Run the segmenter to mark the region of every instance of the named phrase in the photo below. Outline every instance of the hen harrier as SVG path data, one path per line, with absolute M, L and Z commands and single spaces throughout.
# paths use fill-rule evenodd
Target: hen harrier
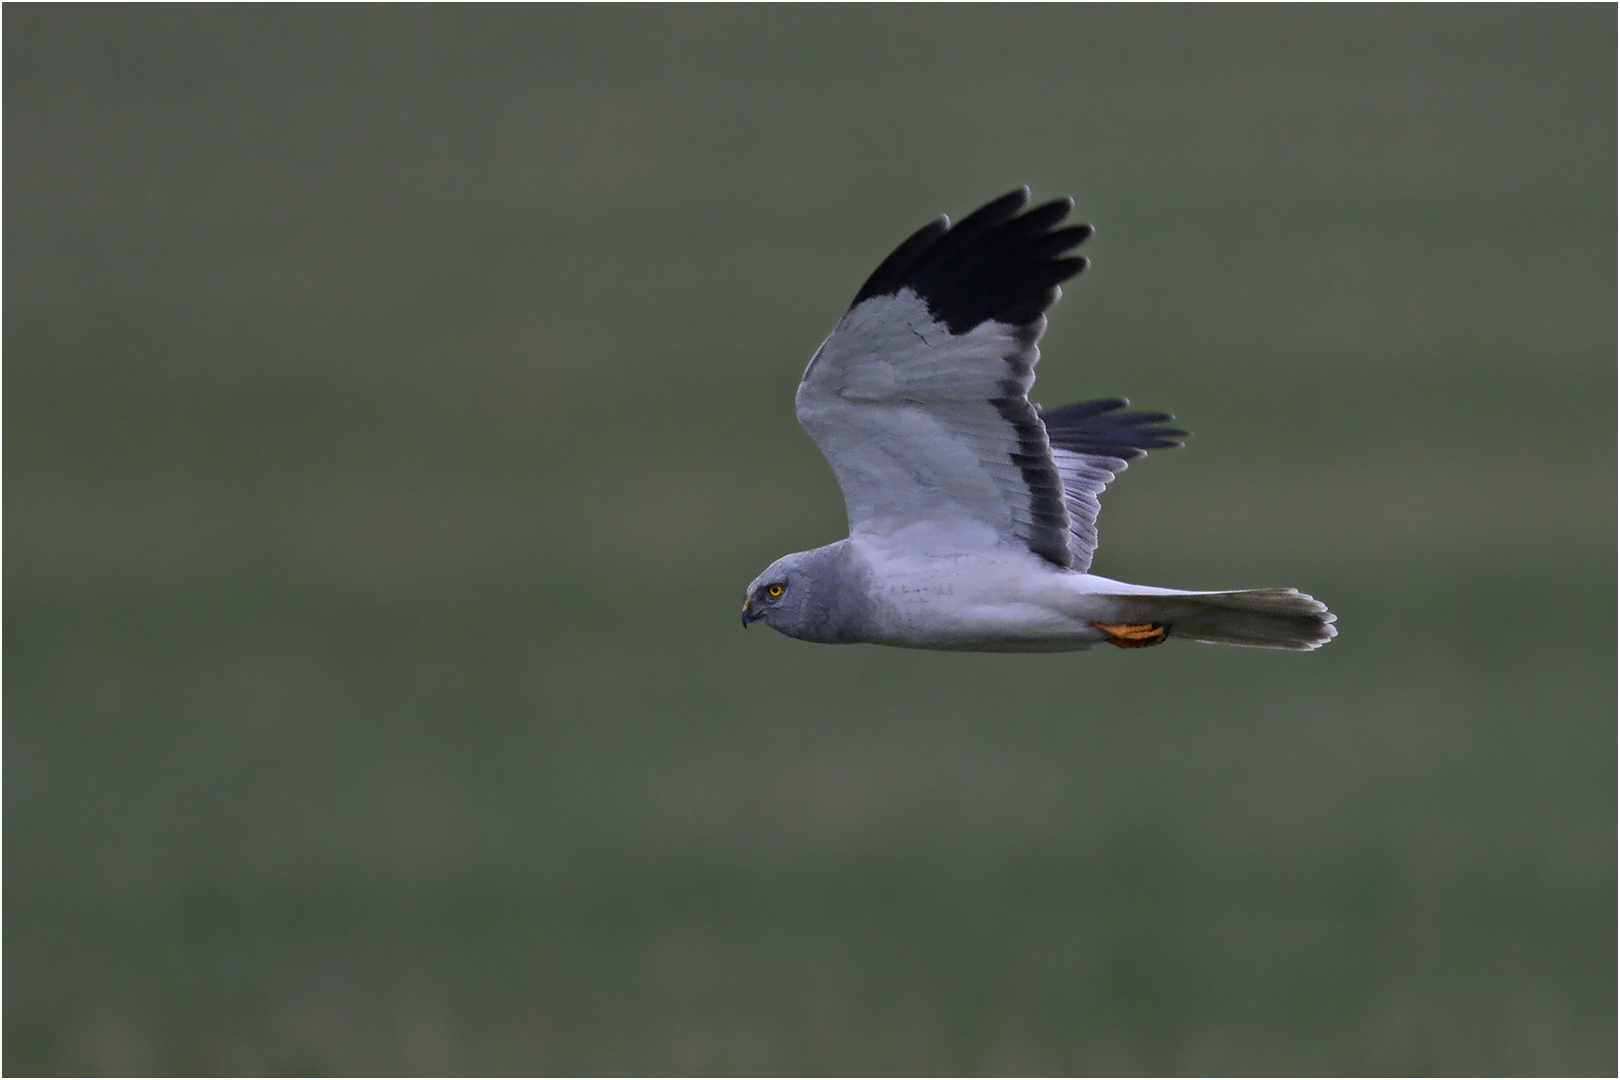
M 1026 187 L 996 199 L 953 226 L 943 216 L 914 233 L 880 264 L 811 360 L 796 395 L 797 416 L 835 472 L 848 512 L 848 539 L 776 560 L 748 588 L 742 624 L 758 621 L 794 638 L 821 643 L 870 643 L 943 650 L 1022 652 L 1083 650 L 1100 642 L 1135 649 L 1172 639 L 1298 650 L 1316 649 L 1335 636 L 1334 617 L 1323 604 L 1293 589 L 1192 592 L 1128 584 L 1091 574 L 1099 495 L 1126 463 L 1152 449 L 1179 446 L 1184 432 L 1163 425 L 1169 414 L 1124 411 L 1123 398 L 1086 402 L 1043 413 L 1028 400 L 1047 308 L 1060 297 L 1059 284 L 1086 269 L 1087 259 L 1065 255 L 1093 233 L 1089 225 L 1058 226 L 1074 207 L 1068 198 L 1025 209 L 1030 193 Z

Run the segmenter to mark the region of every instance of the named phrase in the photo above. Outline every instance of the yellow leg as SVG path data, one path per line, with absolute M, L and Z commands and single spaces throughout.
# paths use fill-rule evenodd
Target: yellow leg
M 1159 644 L 1166 640 L 1168 628 L 1165 624 L 1106 624 L 1093 622 L 1091 625 L 1108 635 L 1108 643 L 1121 648 L 1143 648 Z

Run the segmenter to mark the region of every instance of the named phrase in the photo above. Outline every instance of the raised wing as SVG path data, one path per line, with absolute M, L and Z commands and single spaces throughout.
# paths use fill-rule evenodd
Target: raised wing
M 1080 403 L 1041 413 L 1055 465 L 1062 480 L 1065 505 L 1069 516 L 1070 568 L 1088 572 L 1097 544 L 1096 519 L 1100 508 L 1099 497 L 1108 483 L 1134 459 L 1153 449 L 1179 447 L 1187 432 L 1162 425 L 1174 416 L 1153 412 L 1121 412 L 1129 403 L 1124 399 L 1107 399 Z
M 1030 195 L 1026 187 L 987 204 L 953 227 L 942 217 L 909 237 L 878 267 L 808 366 L 797 395 L 797 417 L 830 463 L 844 495 L 852 535 L 896 537 L 924 551 L 961 551 L 1020 545 L 1060 566 L 1071 566 L 1070 516 L 1043 422 L 1027 398 L 1048 308 L 1060 295 L 1059 283 L 1083 271 L 1087 260 L 1064 255 L 1092 234 L 1089 225 L 1057 227 L 1074 207 L 1066 198 L 1023 211 Z

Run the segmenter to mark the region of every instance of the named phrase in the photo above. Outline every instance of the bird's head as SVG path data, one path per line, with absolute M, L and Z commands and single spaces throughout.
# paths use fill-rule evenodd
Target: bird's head
M 772 564 L 748 586 L 742 613 L 742 623 L 745 628 L 753 622 L 760 621 L 784 631 L 797 624 L 804 610 L 808 588 L 800 554 L 784 556 Z
M 781 633 L 802 640 L 826 643 L 847 643 L 868 640 L 872 611 L 867 576 L 861 564 L 852 558 L 847 540 L 812 550 L 789 555 L 775 561 L 749 585 L 742 614 L 743 626 L 759 620 Z

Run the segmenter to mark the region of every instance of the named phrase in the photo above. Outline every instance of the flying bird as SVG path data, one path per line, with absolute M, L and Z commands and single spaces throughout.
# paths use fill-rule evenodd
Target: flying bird
M 1029 190 L 1023 187 L 989 203 L 954 225 L 941 216 L 907 238 L 878 266 L 810 361 L 796 395 L 797 418 L 830 464 L 843 493 L 850 530 L 846 540 L 777 559 L 748 586 L 742 617 L 804 641 L 988 652 L 1074 651 L 1102 643 L 1137 649 L 1173 639 L 1294 650 L 1314 650 L 1335 636 L 1334 617 L 1322 603 L 1291 588 L 1195 592 L 1122 583 L 1091 573 L 1100 493 L 1129 462 L 1153 449 L 1178 447 L 1186 432 L 1167 426 L 1170 414 L 1128 411 L 1124 398 L 1090 401 L 1044 412 L 1028 400 L 1048 308 L 1061 297 L 1060 285 L 1089 265 L 1071 252 L 1093 234 L 1090 225 L 1062 225 L 1075 205 L 1065 198 L 1028 208 Z

